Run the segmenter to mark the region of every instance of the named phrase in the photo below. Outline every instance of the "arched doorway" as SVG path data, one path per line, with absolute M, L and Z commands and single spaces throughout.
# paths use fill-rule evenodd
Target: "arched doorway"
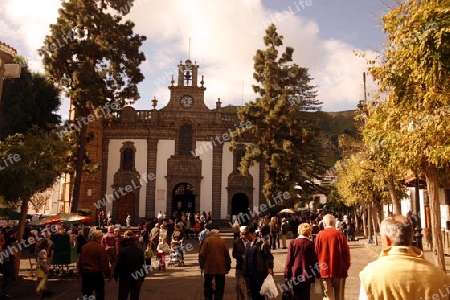
M 132 222 L 133 221 L 135 220 L 135 194 L 133 193 L 127 193 L 115 201 L 117 204 L 117 215 L 113 217 L 113 222 L 116 222 L 121 224 L 125 224 L 126 220 L 127 214 L 130 214 Z
M 187 213 L 185 212 L 195 213 L 195 197 L 194 190 L 191 184 L 187 183 L 180 183 L 175 186 L 172 193 L 172 216 L 176 217 L 180 216 L 182 212 Z
M 237 193 L 233 195 L 232 200 L 231 210 L 233 222 L 237 217 L 239 222 L 240 223 L 244 225 L 247 225 L 249 220 L 253 219 L 252 218 L 248 211 L 249 203 L 249 199 L 247 195 L 243 193 Z

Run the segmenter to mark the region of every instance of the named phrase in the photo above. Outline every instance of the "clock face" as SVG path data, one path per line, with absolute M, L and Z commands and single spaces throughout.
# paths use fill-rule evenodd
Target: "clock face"
M 184 108 L 190 108 L 193 104 L 193 98 L 191 96 L 187 95 L 186 95 L 180 98 L 180 105 Z

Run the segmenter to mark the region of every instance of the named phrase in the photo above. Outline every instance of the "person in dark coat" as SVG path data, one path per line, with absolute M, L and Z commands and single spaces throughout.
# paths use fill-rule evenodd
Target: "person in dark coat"
M 315 252 L 314 244 L 310 239 L 312 229 L 310 225 L 306 223 L 301 223 L 298 228 L 298 237 L 290 243 L 286 258 L 286 261 L 284 271 L 284 276 L 286 280 L 290 281 L 289 285 L 293 286 L 294 296 L 293 300 L 310 300 L 310 291 L 311 283 L 315 283 L 315 277 L 319 276 L 320 271 L 319 268 L 317 256 Z
M 236 259 L 236 269 L 235 273 L 236 277 L 236 286 L 237 300 L 246 300 L 247 290 L 245 279 L 243 272 L 243 266 L 245 258 L 246 243 L 248 243 L 246 236 L 245 228 L 240 231 L 240 238 L 236 239 L 233 244 L 232 253 L 232 257 Z
M 203 241 L 199 251 L 199 260 L 201 263 L 201 269 L 204 270 L 204 300 L 212 300 L 213 292 L 213 279 L 215 280 L 216 288 L 214 295 L 214 300 L 222 300 L 225 286 L 225 275 L 228 274 L 231 268 L 231 259 L 226 241 L 221 237 L 218 228 L 216 228 L 211 230 L 211 236 Z
M 117 263 L 114 270 L 114 278 L 116 283 L 119 282 L 118 300 L 127 300 L 129 295 L 131 300 L 139 300 L 139 296 L 142 284 L 148 271 L 144 263 L 144 257 L 141 250 L 138 246 L 138 238 L 129 236 L 127 246 L 122 248 L 119 254 Z
M 273 276 L 274 260 L 271 252 L 269 243 L 264 241 L 264 239 L 256 236 L 256 228 L 252 227 L 248 228 L 247 234 L 248 242 L 246 246 L 245 259 L 243 267 L 243 273 L 248 283 L 248 287 L 250 290 L 252 300 L 265 300 L 265 295 L 260 295 L 261 286 L 268 274 Z M 266 230 L 262 230 L 261 234 L 264 235 Z

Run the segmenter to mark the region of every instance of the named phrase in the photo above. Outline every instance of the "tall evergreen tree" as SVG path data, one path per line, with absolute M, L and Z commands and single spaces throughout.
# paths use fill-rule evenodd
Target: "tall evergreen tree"
M 320 110 L 321 103 L 317 100 L 315 87 L 311 85 L 311 79 L 306 68 L 300 67 L 292 61 L 293 48 L 289 47 L 279 56 L 279 49 L 282 45 L 283 36 L 278 35 L 275 25 L 271 24 L 266 31 L 264 39 L 266 49 L 257 51 L 254 57 L 254 72 L 253 76 L 257 83 L 253 87 L 254 92 L 260 95 L 257 99 L 246 104 L 238 113 L 241 120 L 251 122 L 252 126 L 248 131 L 256 140 L 247 146 L 246 152 L 241 162 L 240 171 L 245 174 L 254 161 L 262 163 L 264 167 L 264 179 L 263 194 L 269 201 L 279 192 L 289 192 L 295 196 L 295 185 L 300 185 L 305 193 L 315 188 L 310 179 L 319 175 L 320 165 L 318 151 L 320 147 L 317 142 L 318 131 L 313 112 Z M 284 205 L 292 205 L 292 203 L 284 203 Z
M 33 73 L 29 70 L 27 62 L 23 57 L 18 56 L 14 58 L 13 62 L 22 65 L 20 78 L 10 79 L 5 79 L 2 100 L 0 103 L 0 139 L 2 140 L 8 136 L 18 133 L 26 133 L 34 124 L 42 129 L 51 130 L 52 126 L 60 124 L 60 116 L 56 114 L 61 102 L 59 95 L 59 90 L 53 83 L 53 82 L 40 73 Z
M 76 129 L 78 143 L 73 154 L 75 175 L 73 182 L 73 188 L 71 208 L 72 213 L 77 211 L 81 184 L 81 178 L 86 159 L 87 128 L 88 122 L 94 111 L 107 107 L 104 111 L 110 111 L 124 106 L 127 101 L 131 103 L 139 98 L 137 84 L 143 80 L 143 75 L 138 67 L 145 58 L 144 54 L 139 49 L 146 37 L 133 33 L 134 23 L 129 20 L 121 19 L 129 12 L 134 0 L 68 0 L 62 2 L 62 7 L 59 11 L 59 16 L 56 23 L 50 25 L 51 34 L 45 38 L 44 45 L 39 51 L 47 72 L 57 84 L 66 89 L 67 95 L 71 100 L 75 116 L 74 123 L 72 127 Z

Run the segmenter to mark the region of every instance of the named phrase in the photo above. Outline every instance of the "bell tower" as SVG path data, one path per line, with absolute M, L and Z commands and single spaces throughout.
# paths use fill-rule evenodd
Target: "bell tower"
M 203 76 L 201 77 L 201 81 L 198 83 L 198 72 L 199 66 L 194 61 L 194 63 L 188 58 L 183 64 L 182 60 L 177 67 L 178 71 L 177 85 L 174 85 L 175 81 L 172 76 L 171 85 L 168 87 L 170 91 L 170 100 L 167 107 L 175 108 L 188 111 L 207 108 L 204 102 L 204 92 L 205 90 Z
M 180 64 L 178 66 L 178 86 L 197 86 L 197 82 L 198 70 L 199 66 L 194 64 L 193 66 L 191 59 L 187 59 L 183 65 L 180 61 Z

